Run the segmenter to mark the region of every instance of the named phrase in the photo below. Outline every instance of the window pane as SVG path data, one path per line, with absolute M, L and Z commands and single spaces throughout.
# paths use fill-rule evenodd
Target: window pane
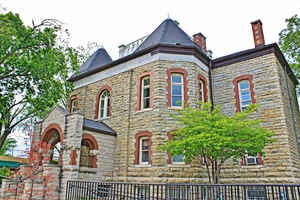
M 142 150 L 148 150 L 148 139 L 143 139 L 142 142 Z
M 150 85 L 150 78 L 149 77 L 145 77 L 143 80 L 143 85 L 146 86 Z
M 148 108 L 150 108 L 150 98 L 145 98 L 143 101 L 143 109 Z
M 173 156 L 172 159 L 173 162 L 184 162 L 184 156 L 182 155 L 175 155 L 177 156 Z
M 146 98 L 144 97 L 149 97 L 150 95 L 150 88 L 144 88 L 143 93 L 143 97 Z
M 180 96 L 172 96 L 172 106 L 182 106 L 182 97 Z
M 249 81 L 241 81 L 243 82 L 239 82 L 239 86 L 241 90 L 249 88 Z
M 242 103 L 244 101 L 251 101 L 250 93 L 246 95 L 242 95 L 241 98 Z
M 144 162 L 148 162 L 148 151 L 143 151 L 142 154 L 142 160 L 140 161 Z
M 172 75 L 172 83 L 182 83 L 182 76 L 178 74 L 174 75 Z
M 177 95 L 181 96 L 182 94 L 182 85 L 172 85 L 172 95 L 174 95 L 179 96 Z

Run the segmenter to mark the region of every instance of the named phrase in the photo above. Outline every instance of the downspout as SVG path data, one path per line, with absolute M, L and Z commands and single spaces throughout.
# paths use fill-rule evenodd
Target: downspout
M 300 147 L 298 135 L 298 130 L 296 124 L 294 111 L 293 107 L 292 100 L 289 87 L 288 76 L 287 66 L 285 63 L 285 68 L 284 68 L 286 73 L 284 73 L 285 75 L 285 81 L 286 81 L 288 97 L 291 111 L 292 124 L 296 140 L 297 147 L 298 151 L 299 154 L 300 152 Z
M 212 61 L 210 58 L 209 63 L 209 69 L 208 73 L 209 77 L 209 85 L 210 97 L 212 108 L 213 110 L 214 106 L 213 95 L 213 91 L 212 86 L 213 88 L 212 72 L 211 73 L 212 69 Z
M 132 86 L 133 74 L 133 70 L 130 70 L 129 83 L 129 95 L 128 100 L 129 98 L 128 107 L 128 125 L 127 129 L 126 144 L 127 149 L 126 156 L 126 165 L 125 176 L 126 182 L 128 179 L 128 175 L 129 159 L 129 154 L 128 156 L 129 151 L 130 135 L 131 119 L 131 109 L 132 93 Z

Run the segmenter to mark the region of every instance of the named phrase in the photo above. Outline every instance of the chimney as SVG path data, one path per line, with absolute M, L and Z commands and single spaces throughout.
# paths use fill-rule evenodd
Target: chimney
M 198 33 L 193 35 L 193 40 L 196 44 L 200 46 L 204 53 L 207 53 L 206 46 L 206 38 L 202 33 Z
M 262 26 L 262 22 L 259 20 L 255 20 L 257 21 L 251 22 L 251 23 L 253 34 L 254 41 L 255 47 L 259 47 L 260 46 L 265 45 L 264 36 Z

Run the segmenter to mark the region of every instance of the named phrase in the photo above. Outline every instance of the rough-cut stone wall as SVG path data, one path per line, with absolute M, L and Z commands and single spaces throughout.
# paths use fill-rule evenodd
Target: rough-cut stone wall
M 78 109 L 85 110 L 84 116 L 90 119 L 94 119 L 96 104 L 96 97 L 99 91 L 103 86 L 107 85 L 112 88 L 111 101 L 112 107 L 111 116 L 103 121 L 113 128 L 117 133 L 115 160 L 114 180 L 143 181 L 151 182 L 184 181 L 191 180 L 185 177 L 206 177 L 197 173 L 202 169 L 195 167 L 192 170 L 188 168 L 191 165 L 167 165 L 168 156 L 166 152 L 162 152 L 157 149 L 158 145 L 167 141 L 167 133 L 173 130 L 177 127 L 174 120 L 168 114 L 173 113 L 177 111 L 167 107 L 167 69 L 176 68 L 181 68 L 187 70 L 188 96 L 188 105 L 195 106 L 199 97 L 198 88 L 198 73 L 207 78 L 207 84 L 209 84 L 208 76 L 206 72 L 199 68 L 196 64 L 187 62 L 156 61 L 151 63 L 138 67 L 133 70 L 125 72 L 73 91 L 72 95 L 80 96 L 80 101 L 79 105 L 84 106 Z M 152 134 L 152 166 L 134 165 L 135 139 L 135 135 L 141 131 L 150 131 Z M 138 83 L 138 76 L 147 71 L 153 73 L 153 106 L 150 110 L 136 111 Z
M 286 105 L 288 101 L 283 94 L 286 84 L 281 80 L 280 75 L 282 73 L 282 67 L 277 65 L 277 59 L 273 53 L 265 55 L 245 61 L 214 69 L 213 72 L 213 95 L 215 104 L 221 105 L 223 112 L 229 114 L 234 114 L 236 101 L 234 97 L 234 93 L 232 81 L 235 78 L 242 75 L 249 74 L 253 75 L 254 93 L 255 102 L 261 105 L 256 115 L 262 120 L 262 126 L 270 130 L 274 131 L 274 138 L 277 140 L 271 145 L 267 146 L 265 150 L 266 154 L 264 158 L 264 165 L 260 166 L 245 166 L 233 168 L 229 164 L 225 168 L 223 181 L 229 182 L 235 180 L 235 182 L 271 182 L 275 183 L 294 182 L 299 182 L 295 177 L 293 164 L 291 159 L 292 153 L 291 148 L 293 146 L 294 137 L 289 129 L 290 125 L 287 124 Z
M 300 179 L 300 156 L 296 138 L 297 135 L 298 139 L 298 144 L 300 141 L 300 118 L 299 105 L 297 100 L 296 91 L 295 87 L 296 87 L 295 83 L 288 77 L 286 73 L 284 73 L 285 68 L 281 66 L 280 62 L 276 60 L 276 64 L 278 69 L 280 80 L 280 82 L 283 100 L 284 113 L 286 117 L 287 131 L 288 129 L 289 137 L 290 151 L 291 153 L 290 158 L 292 163 L 293 171 L 296 180 L 297 180 L 298 183 Z
M 111 116 L 103 121 L 115 130 L 117 134 L 114 158 L 114 167 L 113 180 L 139 182 L 208 182 L 205 166 L 196 161 L 189 164 L 167 164 L 168 157 L 166 152 L 159 151 L 157 147 L 167 141 L 167 133 L 179 127 L 177 122 L 168 115 L 172 113 L 177 113 L 175 109 L 168 107 L 167 92 L 167 69 L 180 68 L 187 71 L 188 105 L 194 107 L 198 99 L 198 73 L 202 74 L 207 80 L 207 87 L 209 84 L 208 75 L 195 64 L 190 62 L 175 62 L 161 60 L 150 63 L 83 87 L 73 91 L 73 95 L 77 95 L 80 99 L 80 110 L 84 111 L 84 116 L 90 119 L 95 119 L 96 97 L 100 89 L 107 84 L 112 88 L 111 100 L 112 106 Z M 223 170 L 221 181 L 229 183 L 293 183 L 298 182 L 298 155 L 293 148 L 296 139 L 288 128 L 286 117 L 287 108 L 283 107 L 288 102 L 283 95 L 284 85 L 280 77 L 282 67 L 278 65 L 276 57 L 273 53 L 214 69 L 212 73 L 213 79 L 213 93 L 214 103 L 221 105 L 223 112 L 230 115 L 234 114 L 236 110 L 236 104 L 233 81 L 238 76 L 249 74 L 253 75 L 254 93 L 255 102 L 262 105 L 256 115 L 261 119 L 262 125 L 275 133 L 276 142 L 266 147 L 264 161 L 264 165 L 248 166 L 241 166 L 228 161 Z M 145 72 L 152 72 L 153 86 L 153 105 L 151 109 L 136 112 L 138 77 Z M 142 131 L 148 131 L 152 133 L 152 146 L 151 165 L 135 165 L 135 135 Z

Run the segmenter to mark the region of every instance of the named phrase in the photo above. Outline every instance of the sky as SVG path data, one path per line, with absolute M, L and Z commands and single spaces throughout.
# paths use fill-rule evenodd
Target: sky
M 96 42 L 104 46 L 114 60 L 118 58 L 118 47 L 122 44 L 127 44 L 152 32 L 161 22 L 169 17 L 179 22 L 181 27 L 187 34 L 191 35 L 200 32 L 206 36 L 207 40 L 207 48 L 213 51 L 213 58 L 219 57 L 254 47 L 253 37 L 250 22 L 260 19 L 263 23 L 263 27 L 266 44 L 278 42 L 279 36 L 279 32 L 286 26 L 285 19 L 290 17 L 296 14 L 300 15 L 300 0 L 232 0 L 221 1 L 213 0 L 206 1 L 200 0 L 196 1 L 184 0 L 179 1 L 175 0 L 153 0 L 149 1 L 139 0 L 130 0 L 124 1 L 111 0 L 107 1 L 95 0 L 76 1 L 62 0 L 53 0 L 49 1 L 37 0 L 0 0 L 0 3 L 9 11 L 19 13 L 24 22 L 29 25 L 34 20 L 36 24 L 43 19 L 55 18 L 65 23 L 71 34 L 71 44 L 75 47 L 81 45 L 85 45 L 89 42 Z

